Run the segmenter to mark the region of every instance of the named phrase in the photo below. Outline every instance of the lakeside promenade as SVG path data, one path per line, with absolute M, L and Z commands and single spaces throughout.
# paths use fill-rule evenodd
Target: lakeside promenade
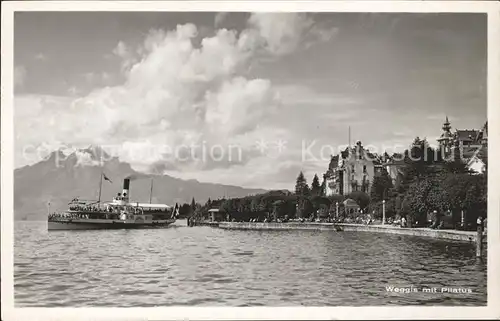
M 428 228 L 402 228 L 398 226 L 386 225 L 373 225 L 346 223 L 326 223 L 306 222 L 302 223 L 298 222 L 276 223 L 246 222 L 197 222 L 196 225 L 209 226 L 225 229 L 252 230 L 322 230 L 345 231 L 371 232 L 428 237 L 466 242 L 476 242 L 477 235 L 477 231 L 444 230 L 440 230 Z M 487 240 L 486 233 L 484 233 L 482 242 L 486 243 Z

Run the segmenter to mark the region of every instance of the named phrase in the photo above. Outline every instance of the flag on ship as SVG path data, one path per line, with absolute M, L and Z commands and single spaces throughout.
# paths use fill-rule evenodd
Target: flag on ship
M 179 215 L 179 208 L 178 203 L 176 203 L 173 211 L 172 216 L 173 218 L 177 218 Z
M 113 182 L 103 173 L 102 173 L 104 180 L 106 180 L 110 182 L 111 183 Z

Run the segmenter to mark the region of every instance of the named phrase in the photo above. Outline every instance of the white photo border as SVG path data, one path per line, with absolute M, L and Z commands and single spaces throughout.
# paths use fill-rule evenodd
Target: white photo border
M 489 159 L 500 156 L 500 76 L 499 68 L 500 8 L 499 2 L 489 1 L 210 1 L 201 1 L 6 1 L 2 2 L 1 89 L 1 262 L 2 320 L 129 320 L 134 319 L 163 320 L 266 319 L 270 320 L 327 319 L 428 319 L 461 319 L 500 318 L 500 306 L 493 302 L 500 302 L 500 192 L 500 168 L 494 161 L 489 167 L 488 196 L 488 266 L 487 307 L 423 307 L 409 306 L 393 307 L 377 306 L 355 307 L 252 307 L 237 308 L 211 307 L 121 308 L 14 308 L 13 269 L 13 175 L 14 166 L 13 95 L 13 37 L 14 12 L 19 11 L 199 11 L 261 12 L 270 11 L 295 12 L 465 12 L 486 13 L 488 17 L 488 76 L 487 96 L 488 105 Z

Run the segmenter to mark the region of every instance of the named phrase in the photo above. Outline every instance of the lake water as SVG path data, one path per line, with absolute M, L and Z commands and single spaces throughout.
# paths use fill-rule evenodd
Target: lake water
M 45 222 L 18 222 L 15 226 L 14 280 L 16 307 L 99 306 L 119 307 L 190 306 L 351 306 L 374 305 L 486 305 L 486 263 L 476 259 L 474 245 L 424 238 L 373 233 L 321 231 L 237 231 L 203 227 L 184 227 L 182 221 L 167 229 L 147 230 L 70 231 L 48 231 Z M 413 287 L 417 292 L 401 293 L 386 291 L 390 287 Z M 443 287 L 468 290 L 473 293 L 440 293 Z M 422 292 L 424 288 L 438 288 L 436 293 Z

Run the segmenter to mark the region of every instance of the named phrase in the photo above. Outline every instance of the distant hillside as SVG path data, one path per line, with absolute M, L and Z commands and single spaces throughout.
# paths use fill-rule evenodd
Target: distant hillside
M 136 178 L 131 181 L 130 194 L 132 200 L 142 202 L 149 202 L 151 178 L 154 180 L 152 202 L 171 204 L 190 202 L 193 196 L 198 202 L 205 202 L 208 198 L 215 199 L 223 197 L 240 197 L 265 192 L 261 189 L 247 189 L 235 186 L 207 183 L 202 183 L 195 180 L 184 180 L 165 175 L 151 175 L 139 173 L 132 169 L 128 163 L 120 162 L 118 158 L 114 158 L 104 163 L 103 167 L 96 166 L 98 160 L 104 151 L 98 147 L 91 148 L 77 151 L 66 157 L 62 151 L 54 152 L 44 160 L 33 165 L 16 169 L 14 173 L 14 204 L 15 220 L 42 220 L 46 218 L 48 208 L 47 203 L 51 202 L 51 210 L 62 210 L 66 209 L 68 202 L 74 198 L 98 200 L 99 180 L 102 170 L 112 183 L 103 179 L 101 200 L 106 201 L 110 200 L 121 190 L 124 177 L 132 175 Z M 56 163 L 58 157 L 63 160 L 57 167 Z

